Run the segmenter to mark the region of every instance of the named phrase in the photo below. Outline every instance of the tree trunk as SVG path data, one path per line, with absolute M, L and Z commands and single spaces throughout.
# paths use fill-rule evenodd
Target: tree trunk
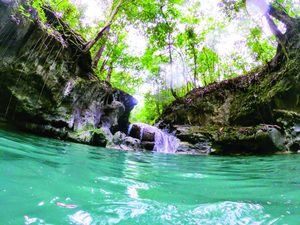
M 171 77 L 169 78 L 171 78 L 171 82 L 170 86 L 171 92 L 174 98 L 177 99 L 178 99 L 178 97 L 173 87 L 174 86 L 173 79 L 173 60 L 172 51 L 171 34 L 169 31 L 168 38 L 168 42 L 169 58 L 170 68 L 171 72 L 170 73 Z
M 276 37 L 278 42 L 283 42 L 285 38 L 283 34 L 276 25 L 272 18 L 268 15 L 266 15 L 266 18 L 269 25 L 271 31 Z
M 291 27 L 295 25 L 295 18 L 290 17 L 287 13 L 282 10 L 280 10 L 271 5 L 269 10 L 268 13 L 271 16 L 275 18 L 284 23 L 287 27 Z
M 275 57 L 270 63 L 270 65 L 275 66 L 284 61 L 284 60 L 288 60 L 287 61 L 291 58 L 290 54 L 295 54 L 295 49 L 299 49 L 299 41 L 297 37 L 299 35 L 300 31 L 300 23 L 299 18 L 294 18 L 289 16 L 284 10 L 280 10 L 271 5 L 267 15 L 266 14 L 266 18 L 269 24 L 271 30 L 276 37 L 279 45 L 277 51 L 277 53 Z M 275 23 L 273 18 L 274 18 L 280 21 L 286 25 L 286 32 L 283 34 L 278 28 Z
M 106 30 L 110 28 L 121 6 L 123 2 L 123 0 L 120 0 L 114 9 L 111 13 L 109 18 L 105 25 L 104 26 L 96 36 L 94 39 L 87 43 L 86 48 L 85 46 L 84 52 L 88 52 L 104 35 Z
M 111 25 L 111 23 L 107 23 L 100 31 L 97 35 L 96 38 L 89 42 L 88 42 L 83 51 L 86 52 L 90 51 L 90 50 L 104 35 L 106 31 Z
M 113 70 L 113 61 L 111 61 L 109 67 L 106 79 L 107 82 L 110 83 Z
M 103 44 L 98 51 L 93 61 L 93 68 L 97 68 L 99 61 L 101 58 L 106 46 L 104 42 Z
M 193 71 L 194 69 L 193 73 L 194 79 L 194 86 L 197 87 L 198 76 L 197 67 L 198 67 L 197 62 L 197 56 L 195 48 L 194 43 L 191 43 L 192 52 L 193 56 L 194 67 Z
M 107 63 L 107 60 L 104 60 L 99 71 L 101 74 L 103 72 L 105 67 Z
M 101 58 L 105 49 L 107 40 L 104 41 L 104 42 L 96 54 L 96 55 L 93 61 L 93 67 L 96 68 L 97 68 L 99 61 Z M 106 35 L 108 35 L 110 30 L 110 28 L 109 26 L 106 30 Z

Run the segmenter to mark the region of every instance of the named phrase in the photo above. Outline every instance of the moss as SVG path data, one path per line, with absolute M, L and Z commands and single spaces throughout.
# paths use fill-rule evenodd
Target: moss
M 288 41 L 286 50 L 290 56 L 288 60 L 285 53 L 279 44 L 276 55 L 273 60 L 262 67 L 246 75 L 216 83 L 200 88 L 196 88 L 186 95 L 184 98 L 174 102 L 165 110 L 159 121 L 163 125 L 160 127 L 176 127 L 176 125 L 186 125 L 197 127 L 196 130 L 192 127 L 183 133 L 177 134 L 186 140 L 195 143 L 199 140 L 197 135 L 205 134 L 213 144 L 217 151 L 224 153 L 236 152 L 251 153 L 261 153 L 287 150 L 289 144 L 294 150 L 298 143 L 294 141 L 298 139 L 298 134 L 300 106 L 300 83 L 299 26 L 300 20 L 297 20 L 293 26 L 288 28 L 285 34 Z M 268 126 L 261 126 L 261 124 L 271 124 Z
M 108 139 L 105 132 L 104 132 L 102 128 L 93 128 L 92 126 L 88 126 L 80 130 L 74 132 L 70 132 L 69 135 L 69 139 L 76 142 L 80 143 L 91 144 L 91 145 L 104 147 L 107 145 L 108 141 Z
M 300 113 L 292 111 L 286 110 L 275 110 L 274 112 L 277 120 L 280 124 L 285 125 L 292 125 L 296 123 L 300 123 Z
M 178 128 L 177 136 L 181 141 L 186 142 L 190 144 L 195 145 L 206 142 L 210 142 L 214 151 L 213 150 L 213 154 L 255 154 L 270 153 L 287 150 L 284 146 L 284 142 L 285 140 L 283 135 L 278 129 L 278 127 L 268 125 L 248 126 L 250 127 L 232 126 L 207 125 L 205 126 L 189 126 Z
M 129 114 L 135 104 L 133 97 L 122 91 L 112 88 L 109 84 L 97 80 L 92 68 L 90 52 L 83 53 L 81 50 L 85 41 L 66 24 L 51 12 L 46 10 L 49 24 L 54 31 L 49 34 L 46 27 L 42 26 L 40 21 L 32 21 L 25 17 L 20 26 L 13 22 L 10 15 L 13 9 L 18 4 L 4 4 L 1 10 L 5 16 L 0 16 L 0 23 L 4 26 L 2 30 L 15 34 L 12 39 L 4 40 L 3 45 L 6 49 L 0 56 L 0 114 L 5 120 L 38 134 L 89 144 L 104 146 L 107 141 L 107 136 L 111 135 L 109 130 L 94 129 L 94 127 L 101 127 L 104 119 L 107 127 L 115 126 L 119 130 L 121 121 L 123 127 L 127 127 Z M 119 114 L 120 108 L 112 108 L 106 113 L 104 106 L 109 104 L 113 101 L 113 97 L 125 107 L 123 115 Z M 63 30 L 55 29 L 58 23 L 63 26 Z M 65 96 L 66 88 L 70 88 L 69 93 Z
M 274 139 L 278 137 L 279 131 L 274 130 L 267 127 L 261 126 L 257 126 L 255 127 L 228 127 L 223 130 L 218 132 L 214 135 L 213 142 L 213 146 L 219 154 L 232 154 L 236 153 L 251 154 L 255 154 L 272 153 L 284 150 L 280 136 L 277 141 Z
M 300 74 L 296 68 L 300 67 L 299 62 L 296 60 L 289 61 L 275 69 L 270 68 L 267 66 L 259 70 L 254 73 L 237 78 L 210 85 L 206 87 L 194 90 L 185 97 L 186 100 L 174 102 L 169 109 L 165 109 L 165 114 L 162 115 L 161 120 L 167 118 L 172 115 L 171 123 L 176 124 L 186 124 L 202 126 L 209 124 L 219 124 L 235 126 L 254 126 L 263 123 L 267 123 L 271 124 L 276 123 L 274 116 L 274 110 L 279 109 L 287 109 L 300 112 Z M 187 102 L 185 105 L 181 102 Z

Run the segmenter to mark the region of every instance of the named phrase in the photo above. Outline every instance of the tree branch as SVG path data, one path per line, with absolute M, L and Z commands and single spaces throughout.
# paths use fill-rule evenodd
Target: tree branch
M 122 0 L 120 0 L 116 6 L 112 11 L 108 20 L 104 26 L 97 35 L 92 41 L 88 42 L 84 50 L 84 52 L 88 52 L 104 35 L 106 30 L 111 27 L 112 24 L 118 12 L 124 1 Z
M 286 36 L 283 34 L 282 33 L 278 28 L 271 17 L 268 15 L 266 15 L 266 18 L 272 32 L 276 37 L 276 38 L 278 42 L 282 48 L 282 50 L 285 55 L 288 60 L 289 58 L 286 48 L 285 43 L 286 45 Z
M 282 10 L 280 10 L 271 5 L 270 4 L 270 8 L 268 14 L 273 17 L 284 23 L 287 27 L 290 27 L 294 25 L 294 18 L 290 17 L 287 13 Z
M 104 41 L 104 42 L 97 52 L 95 57 L 93 61 L 93 67 L 95 68 L 97 67 L 100 60 L 101 59 L 106 46 L 107 38 Z M 106 30 L 105 34 L 108 35 L 110 30 L 110 25 Z
M 106 32 L 106 31 L 111 25 L 111 23 L 107 23 L 100 31 L 97 35 L 96 38 L 91 41 L 87 43 L 86 47 L 84 48 L 84 52 L 88 52 L 99 40 L 103 37 Z

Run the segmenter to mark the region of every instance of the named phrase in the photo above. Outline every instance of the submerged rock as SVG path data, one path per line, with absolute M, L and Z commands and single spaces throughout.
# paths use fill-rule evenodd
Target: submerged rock
M 127 93 L 113 88 L 107 83 L 98 80 L 92 70 L 90 53 L 86 53 L 82 51 L 85 41 L 52 13 L 46 10 L 48 22 L 47 26 L 42 25 L 37 19 L 24 17 L 18 14 L 18 6 L 17 1 L 8 1 L 0 0 L 0 116 L 8 122 L 36 134 L 100 146 L 104 146 L 113 139 L 110 130 L 119 131 L 125 131 L 128 125 L 128 120 L 130 112 L 136 104 L 136 100 Z

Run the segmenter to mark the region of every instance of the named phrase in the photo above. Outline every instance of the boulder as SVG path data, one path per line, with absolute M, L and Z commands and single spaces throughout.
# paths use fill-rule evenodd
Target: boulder
M 155 142 L 144 141 L 140 143 L 142 144 L 141 145 L 142 149 L 148 150 L 149 151 L 153 151 L 155 146 Z
M 130 137 L 126 137 L 125 140 L 125 145 L 129 147 L 130 149 L 135 150 L 141 150 L 141 143 L 139 139 L 137 139 Z
M 285 138 L 284 134 L 274 127 L 266 126 L 259 126 L 255 127 L 243 127 L 233 128 L 235 127 L 228 128 L 228 127 L 221 131 L 220 130 L 213 134 L 212 145 L 214 154 L 264 154 L 273 153 L 285 150 Z
M 157 128 L 149 125 L 140 123 L 135 123 L 137 124 L 132 124 L 131 127 L 130 131 L 128 135 L 135 138 L 139 139 L 142 141 L 151 142 L 155 142 L 155 133 L 157 130 Z
M 125 133 L 119 131 L 115 133 L 113 137 L 113 140 L 112 141 L 114 145 L 121 145 L 125 143 L 126 135 Z

